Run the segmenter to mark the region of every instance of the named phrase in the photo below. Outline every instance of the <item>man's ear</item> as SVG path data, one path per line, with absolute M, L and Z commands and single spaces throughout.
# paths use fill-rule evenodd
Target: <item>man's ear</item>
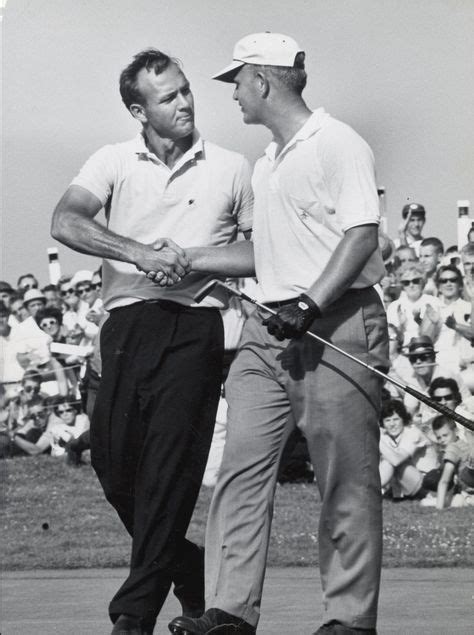
M 141 123 L 145 123 L 147 122 L 147 118 L 142 105 L 137 103 L 135 103 L 130 105 L 129 110 L 133 117 L 140 121 Z
M 269 81 L 264 71 L 256 71 L 255 75 L 255 79 L 257 87 L 262 97 L 262 98 L 266 98 L 269 94 L 270 86 Z

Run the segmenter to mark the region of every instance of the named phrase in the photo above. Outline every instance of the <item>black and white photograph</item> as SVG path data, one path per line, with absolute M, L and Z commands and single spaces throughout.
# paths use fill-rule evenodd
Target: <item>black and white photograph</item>
M 474 618 L 474 86 L 474 4 L 469 0 L 279 0 L 256 2 L 159 0 L 1 0 L 0 7 L 2 46 L 2 197 L 0 303 L 0 466 L 2 482 L 1 634 L 14 635 L 470 635 Z

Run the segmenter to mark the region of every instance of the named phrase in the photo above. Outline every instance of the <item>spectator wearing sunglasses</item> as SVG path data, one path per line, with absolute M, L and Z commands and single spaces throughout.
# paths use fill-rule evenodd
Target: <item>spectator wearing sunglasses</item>
M 75 278 L 79 280 L 75 286 L 77 294 L 88 304 L 89 310 L 85 318 L 97 326 L 102 322 L 106 313 L 104 309 L 101 294 L 102 283 L 101 278 L 101 268 L 99 270 L 93 273 L 87 271 L 79 272 L 73 278 L 71 282 L 74 283 Z
M 463 279 L 460 271 L 454 265 L 446 265 L 439 268 L 435 277 L 440 305 L 436 311 L 431 305 L 427 306 L 425 317 L 422 327 L 422 333 L 430 336 L 435 344 L 438 351 L 438 363 L 454 372 L 459 372 L 464 349 L 470 345 L 470 339 L 472 335 L 470 320 L 471 320 L 471 307 L 470 303 L 462 299 Z
M 462 403 L 462 398 L 459 389 L 459 387 L 455 379 L 441 376 L 436 378 L 430 383 L 428 394 L 434 401 L 454 410 Z M 425 433 L 436 444 L 436 438 L 432 430 L 431 424 L 433 419 L 430 419 L 427 423 L 422 426 Z M 459 424 L 457 424 L 461 438 L 464 438 L 466 429 Z
M 93 341 L 97 334 L 98 330 L 97 326 L 88 320 L 86 316 L 89 311 L 89 306 L 85 300 L 81 299 L 72 282 L 73 278 L 68 276 L 62 278 L 59 282 L 59 291 L 62 299 L 66 307 L 63 317 L 63 323 L 67 331 L 77 331 L 79 327 L 82 330 L 85 343 L 89 343 Z
M 434 309 L 438 309 L 440 302 L 438 298 L 424 293 L 425 277 L 425 271 L 420 263 L 408 263 L 399 269 L 399 278 L 402 291 L 399 298 L 387 306 L 387 316 L 388 322 L 396 326 L 403 333 L 403 342 L 406 346 L 413 337 L 417 337 L 420 333 L 420 327 L 428 304 L 432 306 Z
M 430 337 L 425 335 L 413 338 L 408 345 L 408 358 L 412 367 L 411 375 L 405 378 L 405 382 L 424 394 L 428 395 L 429 387 L 436 378 L 441 377 L 454 379 L 457 383 L 462 400 L 466 399 L 470 397 L 470 391 L 465 385 L 458 373 L 454 373 L 438 364 L 436 360 L 436 352 L 432 341 Z M 410 394 L 406 393 L 404 397 L 404 403 L 410 415 L 414 418 L 417 414 L 416 424 L 422 426 L 436 414 L 431 408 L 420 402 Z
M 50 449 L 52 456 L 57 457 L 66 456 L 68 444 L 77 439 L 89 430 L 89 419 L 86 414 L 81 412 L 80 403 L 72 396 L 56 398 L 53 405 L 55 417 L 51 419 L 45 432 L 38 442 Z

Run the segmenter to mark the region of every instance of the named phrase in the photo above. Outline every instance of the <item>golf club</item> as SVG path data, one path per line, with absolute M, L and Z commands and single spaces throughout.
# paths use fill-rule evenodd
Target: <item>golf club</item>
M 449 408 L 443 405 L 438 403 L 426 395 L 416 389 L 402 383 L 345 351 L 311 331 L 307 331 L 306 334 L 316 340 L 355 362 L 406 392 L 438 412 L 454 420 L 470 430 L 474 432 L 474 422 Z M 275 311 L 239 290 L 232 287 L 218 280 L 211 280 L 198 291 L 194 296 L 194 300 L 199 303 L 217 286 L 223 288 L 227 293 L 238 297 L 242 300 L 247 301 L 261 309 L 271 314 L 277 314 Z

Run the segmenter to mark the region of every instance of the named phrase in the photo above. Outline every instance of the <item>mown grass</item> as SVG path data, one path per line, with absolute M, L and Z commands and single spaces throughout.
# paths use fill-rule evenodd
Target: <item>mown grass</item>
M 2 566 L 4 570 L 20 569 L 112 567 L 127 566 L 131 542 L 113 510 L 105 501 L 95 476 L 89 465 L 76 469 L 48 456 L 1 461 L 3 489 L 3 510 L 1 540 Z M 473 540 L 474 508 L 451 509 L 442 511 L 421 507 L 415 502 L 392 503 L 387 501 L 384 505 L 384 567 L 474 566 Z M 318 563 L 317 542 L 317 522 L 320 506 L 316 485 L 288 484 L 278 487 L 269 557 L 269 565 L 313 565 Z M 202 542 L 211 492 L 203 487 L 189 532 L 190 538 Z

